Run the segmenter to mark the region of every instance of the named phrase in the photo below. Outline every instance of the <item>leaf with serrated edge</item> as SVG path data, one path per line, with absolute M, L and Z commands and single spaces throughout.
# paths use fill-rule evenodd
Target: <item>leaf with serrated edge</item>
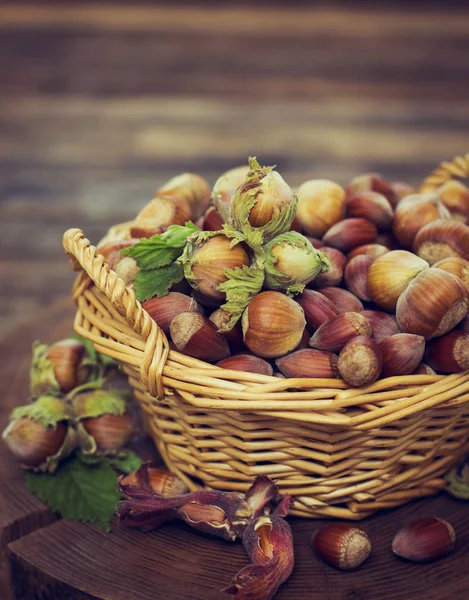
M 85 465 L 76 457 L 75 457 L 61 465 L 54 475 L 40 474 L 29 472 L 24 473 L 27 489 L 53 510 L 59 513 L 63 518 L 78 521 L 96 523 L 108 532 L 110 528 L 110 520 L 115 511 L 115 506 L 121 495 L 116 491 L 117 475 L 111 467 L 103 465 L 91 467 Z
M 232 269 L 225 269 L 224 272 L 229 279 L 217 287 L 220 291 L 225 292 L 227 301 L 222 307 L 227 312 L 230 314 L 231 318 L 227 325 L 219 331 L 229 331 L 234 326 L 241 316 L 244 310 L 256 294 L 261 291 L 264 280 L 264 270 L 255 265 L 249 267 L 245 266 Z
M 160 297 L 165 296 L 169 291 L 171 286 L 181 281 L 184 276 L 182 265 L 174 263 L 158 269 L 146 270 L 140 270 L 137 275 L 135 282 L 135 291 L 139 301 L 147 300 L 155 296 Z
M 140 269 L 147 270 L 164 267 L 175 261 L 181 254 L 187 238 L 191 235 L 200 230 L 193 224 L 189 221 L 185 226 L 173 225 L 168 228 L 163 234 L 157 234 L 149 238 L 142 239 L 132 246 L 125 248 L 121 251 L 121 255 L 126 255 L 135 259 Z

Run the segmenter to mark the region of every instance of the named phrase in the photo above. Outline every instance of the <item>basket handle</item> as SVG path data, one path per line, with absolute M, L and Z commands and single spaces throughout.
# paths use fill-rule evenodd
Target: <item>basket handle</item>
M 443 161 L 422 183 L 420 189 L 420 193 L 432 192 L 436 191 L 440 186 L 446 182 L 456 178 L 469 178 L 469 152 L 463 156 L 456 156 L 450 161 Z
M 99 290 L 106 296 L 126 319 L 130 326 L 146 341 L 143 358 L 140 369 L 142 381 L 150 395 L 158 399 L 163 399 L 165 395 L 162 374 L 169 352 L 169 344 L 165 335 L 145 310 L 137 299 L 134 290 L 126 286 L 123 280 L 104 262 L 104 258 L 84 235 L 80 229 L 69 229 L 64 233 L 63 240 L 64 249 L 73 259 L 78 264 L 94 283 Z

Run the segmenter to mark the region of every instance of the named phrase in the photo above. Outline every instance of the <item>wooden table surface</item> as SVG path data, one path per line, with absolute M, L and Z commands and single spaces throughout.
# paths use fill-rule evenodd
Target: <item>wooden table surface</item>
M 73 225 L 82 228 L 90 239 L 96 242 L 111 224 L 131 218 L 166 179 L 184 170 L 197 171 L 213 182 L 219 173 L 255 154 L 266 164 L 275 164 L 293 186 L 310 177 L 331 178 L 343 184 L 360 171 L 378 170 L 388 177 L 417 183 L 441 160 L 469 150 L 469 4 L 465 2 L 379 2 L 379 9 L 371 2 L 279 2 L 235 3 L 210 1 L 185 3 L 89 2 L 0 1 L 0 337 L 20 319 L 67 295 L 73 278 L 61 249 L 62 232 Z

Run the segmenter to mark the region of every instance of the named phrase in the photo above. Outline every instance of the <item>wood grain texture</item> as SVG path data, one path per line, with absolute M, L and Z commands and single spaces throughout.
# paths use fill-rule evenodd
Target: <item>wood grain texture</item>
M 21 318 L 68 294 L 73 279 L 61 249 L 61 232 L 76 225 L 96 242 L 111 224 L 131 218 L 165 180 L 184 169 L 199 172 L 213 182 L 221 172 L 255 154 L 266 163 L 275 163 L 293 186 L 310 177 L 331 178 L 343 184 L 360 172 L 376 170 L 388 177 L 418 183 L 440 160 L 468 150 L 469 110 L 469 66 L 465 58 L 469 51 L 469 12 L 467 2 L 382 2 L 378 8 L 371 2 L 258 3 L 256 7 L 226 2 L 149 3 L 103 2 L 21 2 L 0 2 L 0 241 L 0 337 Z

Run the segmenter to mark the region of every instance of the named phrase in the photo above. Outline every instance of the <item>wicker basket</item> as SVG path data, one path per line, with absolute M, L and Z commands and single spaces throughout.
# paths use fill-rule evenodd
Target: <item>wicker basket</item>
M 78 306 L 74 327 L 76 331 L 92 341 L 97 349 L 120 362 L 129 378 L 146 417 L 148 428 L 166 464 L 194 490 L 202 485 L 223 490 L 246 490 L 255 475 L 266 474 L 276 479 L 281 490 L 296 498 L 292 514 L 305 517 L 334 517 L 348 519 L 361 519 L 380 509 L 397 506 L 415 498 L 433 494 L 445 487 L 444 474 L 469 451 L 469 372 L 443 376 L 416 375 L 386 378 L 362 389 L 348 389 L 344 382 L 336 379 L 286 379 L 222 369 L 170 350 L 165 336 L 136 299 L 135 294 L 106 264 L 80 230 L 72 229 L 64 234 L 64 246 L 80 273 L 72 291 Z M 453 177 L 466 177 L 469 173 L 469 154 L 442 165 L 421 185 L 427 192 Z

